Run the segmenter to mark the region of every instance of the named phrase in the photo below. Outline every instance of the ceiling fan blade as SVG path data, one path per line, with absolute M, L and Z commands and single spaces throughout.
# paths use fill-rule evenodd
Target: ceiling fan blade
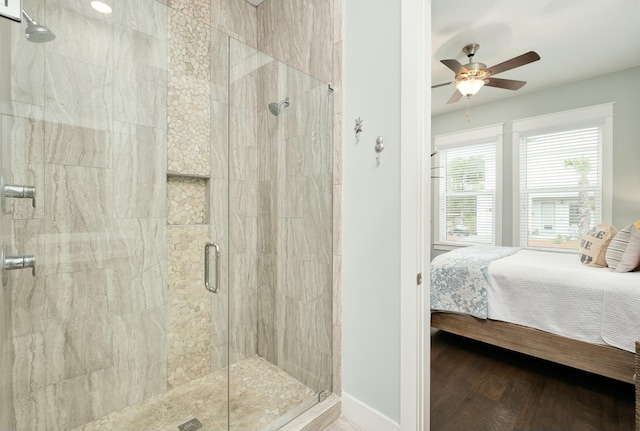
M 435 85 L 431 86 L 432 89 L 435 88 L 446 86 L 451 84 L 455 82 L 456 81 L 451 81 L 453 82 L 449 82 Z
M 467 70 L 458 60 L 454 59 L 444 59 L 446 60 L 441 60 L 441 63 L 448 67 L 458 75 L 460 73 L 465 73 L 469 72 Z
M 489 74 L 491 75 L 495 75 L 517 67 L 522 66 L 535 61 L 540 60 L 540 56 L 536 52 L 531 51 L 511 59 L 488 68 Z
M 461 99 L 463 95 L 457 90 L 456 90 L 447 103 L 448 104 L 456 103 L 457 102 Z
M 485 80 L 485 85 L 487 86 L 500 88 L 512 90 L 517 90 L 523 87 L 526 83 L 526 81 L 523 81 L 491 77 Z

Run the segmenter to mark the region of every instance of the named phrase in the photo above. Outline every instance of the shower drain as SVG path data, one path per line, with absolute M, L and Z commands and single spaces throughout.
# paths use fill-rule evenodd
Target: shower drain
M 196 418 L 194 418 L 178 426 L 179 431 L 194 431 L 198 430 L 202 427 L 202 423 Z

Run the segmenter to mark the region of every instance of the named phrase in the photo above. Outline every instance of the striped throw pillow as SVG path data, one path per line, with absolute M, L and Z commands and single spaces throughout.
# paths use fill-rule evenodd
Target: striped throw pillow
M 613 239 L 609 245 L 606 254 L 606 261 L 608 266 L 617 272 L 628 272 L 636 270 L 640 267 L 640 220 L 621 230 Z

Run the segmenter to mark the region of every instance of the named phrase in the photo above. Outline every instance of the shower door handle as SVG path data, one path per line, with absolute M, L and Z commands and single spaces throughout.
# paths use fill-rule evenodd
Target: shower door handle
M 220 288 L 220 270 L 219 265 L 220 249 L 218 244 L 214 242 L 210 242 L 205 245 L 204 252 L 204 278 L 205 288 L 210 292 L 217 294 Z M 209 282 L 210 276 L 210 249 L 212 246 L 215 250 L 215 264 L 216 268 L 215 283 L 214 287 L 211 287 Z

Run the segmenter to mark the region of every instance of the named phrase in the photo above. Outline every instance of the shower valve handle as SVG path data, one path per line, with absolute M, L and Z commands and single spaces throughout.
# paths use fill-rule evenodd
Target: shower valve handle
M 36 201 L 35 198 L 36 194 L 36 190 L 34 186 L 14 185 L 4 185 L 2 191 L 3 197 L 18 198 L 26 198 L 32 200 L 32 205 L 35 209 L 36 205 Z

